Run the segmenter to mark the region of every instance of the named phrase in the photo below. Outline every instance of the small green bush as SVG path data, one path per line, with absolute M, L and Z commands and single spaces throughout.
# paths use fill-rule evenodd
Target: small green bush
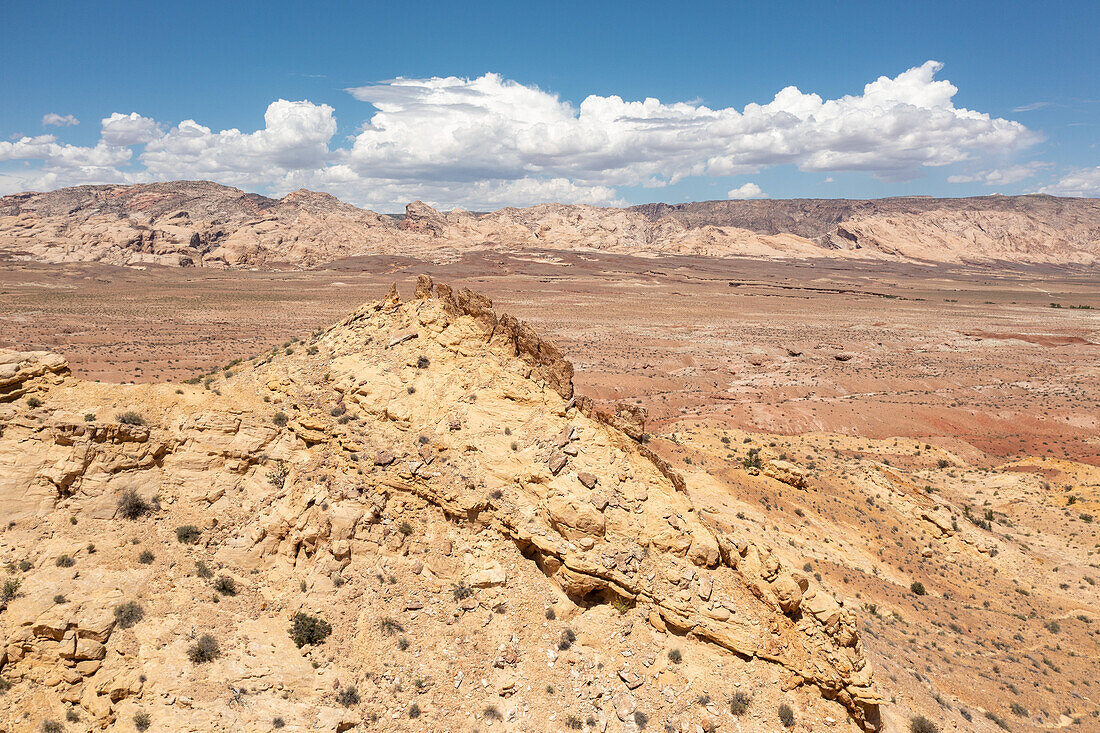
M 135 520 L 146 514 L 151 512 L 152 506 L 133 489 L 126 489 L 121 494 L 118 502 L 117 509 L 119 515 L 127 519 Z
M 79 722 L 80 718 L 76 710 L 70 707 L 66 712 L 66 720 L 69 722 Z
M 280 461 L 267 471 L 266 476 L 269 482 L 275 487 L 280 489 L 284 487 L 285 481 L 289 473 L 289 469 L 286 464 Z
M 914 581 L 910 587 L 911 592 L 915 595 L 920 596 L 924 596 L 927 592 L 922 582 L 918 581 Z
M 751 702 L 751 696 L 744 692 L 738 691 L 731 697 L 730 704 L 730 712 L 735 716 L 741 716 L 746 712 Z
M 683 658 L 680 650 L 675 648 L 668 652 L 667 656 L 669 660 L 675 664 L 680 664 Z
M 452 593 L 454 600 L 459 601 L 463 600 L 469 597 L 473 594 L 473 589 L 467 585 L 462 581 L 452 584 Z
M 793 711 L 790 706 L 783 702 L 778 709 L 778 716 L 779 720 L 783 726 L 789 728 L 794 726 L 795 722 L 795 716 Z
M 421 710 L 419 704 L 415 702 L 410 705 L 408 712 L 408 717 L 412 719 L 419 718 L 421 714 Z
M 130 425 L 141 426 L 146 424 L 145 419 L 138 413 L 131 410 L 118 414 L 117 417 L 118 422 L 123 424 Z
M 93 413 L 86 413 L 84 416 L 84 422 L 94 422 L 96 419 L 96 415 Z
M 118 605 L 114 609 L 114 615 L 119 628 L 124 629 L 130 628 L 143 619 L 144 615 L 144 610 L 142 606 L 134 601 L 129 601 Z
M 35 397 L 31 397 L 27 399 L 27 403 L 30 408 L 36 408 L 40 407 L 43 403 L 39 398 Z
M 236 596 L 238 592 L 237 586 L 234 580 L 230 577 L 226 575 L 220 575 L 213 583 L 215 591 L 224 596 Z
M 296 646 L 300 648 L 306 645 L 315 645 L 324 641 L 332 632 L 331 625 L 322 619 L 299 612 L 293 616 L 290 631 L 290 635 Z
M 76 561 L 70 556 L 66 554 L 61 554 L 56 560 L 56 565 L 59 567 L 66 568 L 74 566 Z
M 198 577 L 206 579 L 212 577 L 213 573 L 204 561 L 200 560 L 195 562 L 195 572 Z
M 135 714 L 133 720 L 135 727 L 138 731 L 144 731 L 148 730 L 151 724 L 151 716 L 146 712 L 142 711 Z
M 288 423 L 288 416 L 281 411 L 276 412 L 272 419 L 273 423 L 277 426 L 282 427 L 286 426 Z
M 348 707 L 359 704 L 360 700 L 359 694 L 355 686 L 348 686 L 348 687 L 341 689 L 337 696 L 341 705 Z
M 198 542 L 201 536 L 201 531 L 197 526 L 191 525 L 184 525 L 176 528 L 177 541 L 186 544 L 194 544 Z
M 0 603 L 7 605 L 9 601 L 12 601 L 19 596 L 19 588 L 24 582 L 18 578 L 10 578 L 7 580 L 3 581 L 3 587 L 0 591 Z
M 188 649 L 188 657 L 193 664 L 202 664 L 211 661 L 220 655 L 220 649 L 217 641 L 211 634 L 204 634 Z
M 760 457 L 760 448 L 751 448 L 749 451 L 748 456 L 741 461 L 744 468 L 754 468 L 758 469 L 762 467 L 762 460 Z
M 42 721 L 41 730 L 45 733 L 61 733 L 63 729 L 63 725 L 59 722 L 49 719 Z
M 392 636 L 401 632 L 404 632 L 404 628 L 395 620 L 389 617 L 385 617 L 380 620 L 380 628 L 385 635 Z
M 910 733 L 940 733 L 939 727 L 922 715 L 916 715 L 910 719 Z
M 281 717 L 275 717 L 272 722 L 273 728 L 278 729 L 285 727 L 285 720 Z
M 144 550 L 138 557 L 138 562 L 142 564 L 151 564 L 155 559 L 154 553 L 148 550 Z

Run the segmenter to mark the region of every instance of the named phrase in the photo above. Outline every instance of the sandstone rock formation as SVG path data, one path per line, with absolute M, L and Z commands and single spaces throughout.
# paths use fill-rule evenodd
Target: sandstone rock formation
M 444 214 L 419 201 L 409 204 L 401 221 L 343 203 L 326 194 L 299 190 L 277 200 L 206 182 L 185 181 L 127 186 L 84 186 L 43 193 L 21 193 L 0 198 L 0 254 L 48 262 L 94 261 L 111 264 L 228 267 L 314 267 L 346 256 L 401 255 L 448 262 L 473 249 L 594 250 L 642 255 L 750 256 L 772 258 L 836 257 L 927 262 L 976 263 L 1010 262 L 1094 266 L 1100 257 L 1100 202 L 1094 199 L 1060 199 L 1048 196 L 984 197 L 963 199 L 899 198 L 864 201 L 835 200 L 715 201 L 677 205 L 653 204 L 623 209 L 550 203 L 477 215 L 458 210 Z
M 387 253 L 397 225 L 389 218 L 345 204 L 327 194 L 298 190 L 277 201 L 204 181 L 124 186 L 82 186 L 41 194 L 18 194 L 0 198 L 0 251 L 45 262 L 93 261 L 117 265 L 156 264 L 174 266 L 279 266 L 308 267 L 361 252 L 364 241 L 371 240 L 374 253 Z
M 512 730 L 638 730 L 643 710 L 672 722 L 697 693 L 683 678 L 696 658 L 708 660 L 707 685 L 734 684 L 708 666 L 760 663 L 754 674 L 790 692 L 817 690 L 805 702 L 846 711 L 850 725 L 877 729 L 879 700 L 852 610 L 753 540 L 711 520 L 691 503 L 680 475 L 640 443 L 645 415 L 629 406 L 601 415 L 572 393 L 572 367 L 558 350 L 517 319 L 495 313 L 487 297 L 420 278 L 413 301 L 401 302 L 395 291 L 293 349 L 279 349 L 241 365 L 212 385 L 111 385 L 75 381 L 56 356 L 4 352 L 0 400 L 0 559 L 9 566 L 5 608 L 0 614 L 0 677 L 13 683 L 0 710 L 0 731 L 70 712 L 102 728 L 144 712 L 171 731 L 264 729 L 276 716 L 297 729 L 346 730 L 372 719 L 386 729 L 467 729 L 499 721 Z M 299 613 L 319 615 L 333 627 L 330 639 L 296 650 L 287 633 L 289 619 Z M 216 636 L 221 656 L 197 664 L 186 657 L 204 632 Z M 570 702 L 539 693 L 571 686 Z M 142 607 L 136 622 L 124 611 L 127 601 Z

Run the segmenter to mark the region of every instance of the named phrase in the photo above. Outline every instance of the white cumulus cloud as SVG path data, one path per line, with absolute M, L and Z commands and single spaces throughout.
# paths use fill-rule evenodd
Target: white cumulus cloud
M 161 136 L 161 132 L 155 120 L 133 113 L 127 115 L 115 112 L 101 121 L 101 138 L 105 144 L 116 146 L 126 146 L 149 143 Z
M 34 168 L 21 167 L 13 171 L 0 171 L 0 195 L 25 190 L 51 190 L 59 187 L 92 183 L 117 183 L 126 181 L 126 176 L 120 169 L 130 161 L 132 154 L 130 149 L 109 146 L 101 142 L 93 147 L 75 146 L 58 142 L 53 134 L 33 137 L 23 137 L 13 142 L 0 141 L 0 163 L 19 161 L 36 161 L 40 164 Z
M 471 208 L 544 201 L 620 203 L 622 187 L 665 187 L 693 177 L 745 176 L 775 165 L 793 165 L 805 171 L 866 171 L 889 181 L 911 178 L 927 168 L 1000 155 L 1032 145 L 1040 137 L 1021 124 L 954 105 L 957 87 L 935 77 L 943 65 L 932 60 L 892 77 L 883 76 L 865 85 L 861 93 L 828 100 L 790 85 L 767 102 L 712 109 L 698 101 L 666 103 L 654 98 L 630 101 L 615 95 L 591 95 L 576 105 L 544 90 L 489 74 L 476 78 L 397 79 L 348 89 L 354 98 L 373 106 L 350 139 L 334 141 L 338 124 L 332 106 L 279 99 L 267 107 L 262 130 L 213 130 L 192 119 L 170 125 L 133 113 L 115 113 L 104 119 L 98 145 L 79 149 L 90 159 L 119 158 L 114 168 L 77 163 L 78 154 L 61 143 L 24 137 L 0 150 L 5 159 L 39 160 L 39 167 L 29 172 L 4 170 L 6 188 L 13 178 L 61 185 L 95 179 L 138 181 L 201 177 L 277 194 L 301 185 L 327 190 L 354 203 L 391 210 L 414 198 Z M 730 192 L 730 196 L 763 196 L 748 183 Z
M 1034 161 L 1029 163 L 998 169 L 985 170 L 974 174 L 964 175 L 952 175 L 947 178 L 948 183 L 966 183 L 977 182 L 992 186 L 1013 184 L 1034 176 L 1041 170 L 1052 165 L 1044 162 Z
M 193 120 L 185 120 L 145 146 L 141 159 L 146 177 L 156 180 L 178 178 L 206 178 L 234 185 L 261 187 L 271 186 L 295 171 L 323 169 L 331 157 L 329 143 L 337 128 L 333 107 L 304 101 L 276 100 L 266 109 L 264 128 L 248 134 L 234 129 L 215 132 Z
M 42 123 L 43 127 L 50 126 L 66 127 L 78 125 L 79 121 L 74 115 L 70 114 L 62 115 L 52 112 L 44 115 L 42 119 Z
M 351 94 L 379 109 L 357 136 L 347 161 L 354 168 L 396 178 L 430 172 L 458 181 L 489 177 L 516 178 L 531 175 L 562 175 L 576 180 L 614 185 L 635 185 L 656 176 L 674 182 L 693 175 L 732 175 L 790 162 L 806 170 L 867 170 L 887 178 L 911 177 L 921 166 L 938 166 L 965 160 L 978 151 L 1023 147 L 1039 139 L 1023 125 L 952 105 L 957 90 L 950 82 L 933 79 L 942 65 L 931 60 L 894 78 L 882 77 L 864 87 L 863 94 L 829 101 L 788 86 L 766 104 L 749 104 L 742 110 L 685 103 L 665 104 L 654 98 L 628 102 L 617 96 L 588 96 L 577 108 L 547 92 L 487 74 L 474 80 L 457 78 L 401 79 L 350 89 Z
M 752 182 L 749 182 L 729 191 L 726 196 L 730 199 L 744 199 L 767 198 L 768 196 L 758 185 Z
M 1100 197 L 1100 166 L 1092 168 L 1083 168 L 1072 171 L 1065 175 L 1054 184 L 1040 188 L 1039 192 L 1053 195 L 1075 197 Z

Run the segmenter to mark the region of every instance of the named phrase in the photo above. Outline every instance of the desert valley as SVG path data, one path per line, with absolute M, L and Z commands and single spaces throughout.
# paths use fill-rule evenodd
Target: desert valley
M 382 215 L 303 190 L 276 200 L 201 181 L 131 186 L 88 186 L 0 199 L 0 731 L 75 730 L 267 731 L 272 730 L 903 731 L 1100 730 L 1100 535 L 1100 201 L 1042 196 L 934 199 L 734 201 L 612 209 L 551 204 L 485 213 L 439 212 L 417 201 L 401 216 Z

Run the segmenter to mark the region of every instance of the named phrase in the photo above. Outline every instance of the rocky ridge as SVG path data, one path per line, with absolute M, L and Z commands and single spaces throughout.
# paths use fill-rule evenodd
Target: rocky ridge
M 810 719 L 875 730 L 880 700 L 852 611 L 805 575 L 786 567 L 766 545 L 703 516 L 687 497 L 683 478 L 642 443 L 645 414 L 628 405 L 603 413 L 572 391 L 572 365 L 525 324 L 494 312 L 487 297 L 420 279 L 414 300 L 402 303 L 395 290 L 309 340 L 228 368 L 202 385 L 109 385 L 69 378 L 62 360 L 49 354 L 5 352 L 0 363 L 1 558 L 9 568 L 0 625 L 0 677 L 11 682 L 0 731 L 70 713 L 94 728 L 126 727 L 140 713 L 180 730 L 260 730 L 277 716 L 291 729 L 346 730 L 371 720 L 386 729 L 451 728 L 638 730 L 652 717 L 685 731 L 730 717 L 710 702 L 690 703 L 699 686 L 733 695 L 736 675 L 715 675 L 715 667 L 752 668 L 760 700 L 786 696 Z M 286 633 L 289 617 L 316 613 L 333 626 L 330 639 L 298 651 Z M 205 630 L 216 636 L 221 654 L 202 666 L 185 658 Z M 229 582 L 234 592 L 210 591 L 210 566 Z M 744 722 L 748 730 L 775 730 L 771 714 Z M 125 498 L 137 495 L 143 510 L 126 520 Z M 117 609 L 138 603 L 144 618 L 134 622 Z M 795 467 L 775 466 L 776 475 L 794 481 Z
M 327 194 L 299 190 L 277 200 L 200 180 L 125 186 L 85 186 L 44 193 L 24 193 L 0 197 L 0 254 L 46 262 L 102 262 L 108 264 L 225 267 L 315 267 L 340 258 L 369 255 L 401 255 L 437 262 L 451 261 L 472 250 L 502 249 L 578 251 L 595 250 L 638 255 L 743 256 L 770 258 L 834 257 L 919 262 L 978 263 L 1041 263 L 1091 268 L 1100 259 L 1100 200 L 1035 196 L 994 196 L 962 199 L 896 198 L 863 201 L 814 199 L 701 202 L 681 205 L 651 204 L 623 209 L 550 203 L 478 214 L 457 210 L 444 214 L 419 201 L 410 203 L 400 220 L 348 205 Z

